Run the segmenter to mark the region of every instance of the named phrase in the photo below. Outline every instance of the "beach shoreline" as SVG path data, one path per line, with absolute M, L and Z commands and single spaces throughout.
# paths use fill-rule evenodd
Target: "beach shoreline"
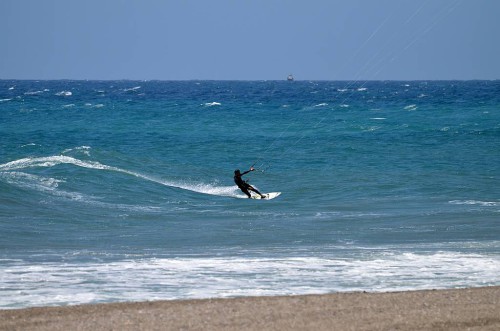
M 389 330 L 500 330 L 500 286 L 474 288 L 435 290 L 424 290 L 400 292 L 354 292 L 311 295 L 225 298 L 92 304 L 70 306 L 24 308 L 20 309 L 0 310 L 0 330 L 206 330 Z

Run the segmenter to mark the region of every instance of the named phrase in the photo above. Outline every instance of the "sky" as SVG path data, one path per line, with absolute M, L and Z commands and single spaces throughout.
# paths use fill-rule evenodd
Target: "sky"
M 101 80 L 122 79 L 145 80 L 282 80 L 292 73 L 297 80 L 439 80 L 500 79 L 500 1 L 492 0 L 140 0 L 0 0 L 0 79 L 91 79 Z

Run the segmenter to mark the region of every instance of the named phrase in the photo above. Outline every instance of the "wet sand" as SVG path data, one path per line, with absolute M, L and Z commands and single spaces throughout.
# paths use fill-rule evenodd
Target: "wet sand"
M 10 310 L 0 310 L 0 330 L 209 330 L 409 330 L 500 330 L 500 287 L 485 287 L 481 288 L 450 290 L 438 290 L 380 293 L 339 293 L 323 295 L 286 296 L 274 297 L 250 297 L 227 299 L 186 300 L 85 305 L 61 307 L 46 307 Z

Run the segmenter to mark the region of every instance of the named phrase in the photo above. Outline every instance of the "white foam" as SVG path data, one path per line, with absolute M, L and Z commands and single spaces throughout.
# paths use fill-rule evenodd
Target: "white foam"
M 72 94 L 72 92 L 70 91 L 62 91 L 55 94 L 57 96 L 71 96 Z
M 95 169 L 116 170 L 120 171 L 120 169 L 103 165 L 98 162 L 90 161 L 83 161 L 72 157 L 60 155 L 61 156 L 54 156 L 34 158 L 25 158 L 9 162 L 4 164 L 0 164 L 0 171 L 9 171 L 29 168 L 40 167 L 52 167 L 61 164 L 71 164 L 82 167 L 87 168 Z
M 65 181 L 49 177 L 39 176 L 25 173 L 21 172 L 11 171 L 9 172 L 0 172 L 0 177 L 9 183 L 31 188 L 35 187 L 40 190 L 52 190 L 58 187 L 58 184 Z
M 417 109 L 418 108 L 416 104 L 410 104 L 412 105 L 405 106 L 404 109 L 409 111 L 413 111 Z
M 40 90 L 38 91 L 33 91 L 25 92 L 24 95 L 38 95 L 43 93 L 45 91 Z
M 135 87 L 123 89 L 124 93 L 125 92 L 135 91 L 141 88 L 141 86 L 137 86 Z
M 5 99 L 0 99 L 0 102 L 6 102 L 12 100 L 12 98 L 9 98 Z
M 91 148 L 90 146 L 80 146 L 78 147 L 72 148 L 64 150 L 62 153 L 62 154 L 66 154 L 72 152 L 80 152 L 87 156 L 90 156 L 90 152 Z
M 149 258 L 128 259 L 111 262 L 75 263 L 52 263 L 28 264 L 17 261 L 7 261 L 0 270 L 1 308 L 20 307 L 43 305 L 77 304 L 110 301 L 204 298 L 267 295 L 282 295 L 320 293 L 339 291 L 391 291 L 500 285 L 500 255 L 467 254 L 455 252 L 439 252 L 432 254 L 422 254 L 365 250 L 356 256 L 296 256 L 259 258 L 251 257 Z
M 471 205 L 490 206 L 500 206 L 500 202 L 498 201 L 488 201 L 468 200 L 452 200 L 454 201 L 449 201 L 450 204 L 463 205 Z
M 34 143 L 29 143 L 21 146 L 23 149 L 23 147 L 32 146 L 41 146 Z
M 43 176 L 35 175 L 16 171 L 0 172 L 0 179 L 12 185 L 40 192 L 44 192 L 46 194 L 76 201 L 85 201 L 90 202 L 92 199 L 78 192 L 70 192 L 58 189 L 60 183 L 64 183 L 64 180 Z
M 221 106 L 221 103 L 217 102 L 208 102 L 203 104 L 201 104 L 207 107 L 220 106 Z

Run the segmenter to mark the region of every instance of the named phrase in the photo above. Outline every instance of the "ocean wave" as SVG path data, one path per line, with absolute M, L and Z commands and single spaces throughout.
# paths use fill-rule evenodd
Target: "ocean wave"
M 202 104 L 203 106 L 210 107 L 217 106 L 221 106 L 221 103 L 217 102 L 209 102 Z
M 123 89 L 124 92 L 133 92 L 138 90 L 142 87 L 140 86 L 134 86 L 136 87 L 128 88 Z
M 57 96 L 71 96 L 72 94 L 72 92 L 70 91 L 62 91 L 55 94 Z
M 11 172 L 0 172 L 0 177 L 9 183 L 18 185 L 32 188 L 35 187 L 42 190 L 52 190 L 58 187 L 59 183 L 64 182 L 63 180 L 59 180 L 54 178 L 39 176 L 22 172 L 13 171 Z
M 27 143 L 29 144 L 25 144 L 20 147 L 22 148 L 30 146 L 40 146 L 40 145 L 33 143 Z
M 410 104 L 412 105 L 405 106 L 404 109 L 405 110 L 409 111 L 413 111 L 417 109 L 418 108 L 416 104 Z
M 453 200 L 448 202 L 451 204 L 462 205 L 476 205 L 488 207 L 489 206 L 500 206 L 500 202 L 498 201 L 487 201 L 469 200 Z
M 45 92 L 41 90 L 37 90 L 39 91 L 29 91 L 24 93 L 24 95 L 39 95 Z
M 0 164 L 0 171 L 8 171 L 39 167 L 52 167 L 61 164 L 71 164 L 82 167 L 86 168 L 106 170 L 120 170 L 120 169 L 112 167 L 107 166 L 94 161 L 83 161 L 72 157 L 60 155 L 59 156 L 55 156 L 32 158 L 25 158 L 9 162 L 4 164 Z
M 209 195 L 223 196 L 239 198 L 247 197 L 239 191 L 236 186 L 219 186 L 212 184 L 196 182 L 196 183 L 181 181 L 176 181 L 166 180 L 116 167 L 105 165 L 96 161 L 86 161 L 65 155 L 33 158 L 25 158 L 9 162 L 4 164 L 0 164 L 0 172 L 9 172 L 31 168 L 44 167 L 52 167 L 63 164 L 68 164 L 88 169 L 112 171 L 126 174 L 165 186 L 176 188 Z M 90 148 L 89 146 L 82 146 L 72 149 L 67 149 L 61 153 L 65 154 L 75 151 L 82 152 L 88 156 Z
M 90 200 L 82 194 L 77 192 L 70 192 L 58 189 L 60 183 L 64 183 L 66 181 L 64 180 L 54 178 L 15 171 L 4 172 L 0 171 L 0 180 L 15 186 L 26 189 L 32 190 L 75 201 L 85 201 Z
M 356 291 L 395 291 L 500 285 L 500 257 L 495 255 L 468 254 L 455 252 L 438 252 L 430 254 L 422 254 L 392 251 L 378 251 L 366 255 L 362 249 L 356 256 L 329 257 L 325 256 L 233 257 L 129 258 L 115 261 L 78 263 L 65 260 L 65 264 L 51 262 L 32 264 L 16 261 L 6 261 L 0 271 L 0 284 L 3 294 L 0 298 L 0 307 L 4 308 L 55 305 L 78 304 L 113 301 L 135 301 L 169 299 L 217 298 L 264 295 L 285 295 Z M 19 282 L 20 273 L 23 281 Z
M 62 154 L 67 154 L 71 152 L 80 152 L 86 155 L 86 156 L 90 156 L 90 152 L 91 148 L 90 146 L 78 146 L 80 147 L 70 148 L 63 151 L 62 150 Z

